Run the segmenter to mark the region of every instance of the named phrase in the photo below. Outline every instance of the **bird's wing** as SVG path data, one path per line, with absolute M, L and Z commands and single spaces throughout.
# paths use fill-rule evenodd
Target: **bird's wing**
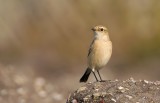
M 88 56 L 89 56 L 91 52 L 91 48 L 89 48 Z
M 88 52 L 88 57 L 92 51 L 94 42 L 94 39 L 91 44 Z

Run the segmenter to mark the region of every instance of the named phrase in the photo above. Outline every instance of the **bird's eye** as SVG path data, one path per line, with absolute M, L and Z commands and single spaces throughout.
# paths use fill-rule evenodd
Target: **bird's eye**
M 101 28 L 100 30 L 103 31 L 105 29 Z

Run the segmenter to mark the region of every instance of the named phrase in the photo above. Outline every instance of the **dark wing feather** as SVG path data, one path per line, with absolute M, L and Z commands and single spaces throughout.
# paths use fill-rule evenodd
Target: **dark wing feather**
M 91 44 L 89 49 L 88 56 L 89 56 L 92 50 L 92 46 L 94 42 L 94 39 Z

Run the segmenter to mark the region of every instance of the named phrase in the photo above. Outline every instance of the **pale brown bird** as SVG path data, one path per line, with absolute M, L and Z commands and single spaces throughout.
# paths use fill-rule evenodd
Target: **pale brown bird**
M 87 81 L 89 76 L 92 71 L 95 77 L 96 81 L 99 81 L 95 73 L 96 70 L 99 76 L 101 82 L 102 81 L 103 81 L 100 75 L 99 70 L 103 68 L 108 62 L 111 56 L 112 52 L 112 42 L 111 42 L 109 37 L 107 28 L 103 26 L 99 25 L 100 26 L 96 26 L 93 28 L 92 29 L 94 33 L 94 38 L 90 46 L 90 48 L 88 54 L 88 67 L 85 72 L 83 76 L 81 77 L 80 82 L 85 82 Z

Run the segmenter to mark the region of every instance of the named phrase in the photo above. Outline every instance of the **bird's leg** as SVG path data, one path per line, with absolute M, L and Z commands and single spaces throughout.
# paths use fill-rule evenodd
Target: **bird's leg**
M 97 70 L 98 76 L 99 74 L 100 82 L 104 82 L 104 79 L 103 81 L 100 75 L 99 70 Z
M 94 71 L 93 69 L 92 71 L 95 77 L 97 82 L 98 82 L 98 80 Z

